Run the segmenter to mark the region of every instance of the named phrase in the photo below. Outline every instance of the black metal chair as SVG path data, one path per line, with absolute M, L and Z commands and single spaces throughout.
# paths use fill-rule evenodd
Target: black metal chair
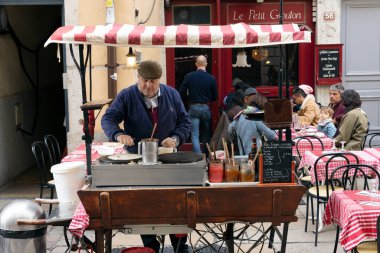
M 293 138 L 293 139 L 298 157 L 295 157 L 294 159 L 296 163 L 295 168 L 298 168 L 298 166 L 300 162 L 302 157 L 300 153 L 299 146 L 302 140 L 307 141 L 310 143 L 311 149 L 309 150 L 314 150 L 314 146 L 312 140 L 317 140 L 321 145 L 321 150 L 324 151 L 324 146 L 322 141 L 319 137 L 310 135 L 304 135 L 306 136 L 301 136 Z M 311 187 L 311 177 L 305 171 L 303 167 L 302 170 L 297 172 L 300 179 L 301 183 L 307 187 Z
M 317 246 L 318 236 L 318 229 L 320 216 L 319 213 L 319 209 L 321 204 L 326 205 L 329 197 L 332 190 L 330 187 L 330 183 L 335 183 L 338 181 L 331 177 L 331 173 L 329 173 L 329 166 L 330 162 L 334 162 L 337 158 L 340 159 L 344 159 L 347 164 L 350 164 L 350 156 L 354 158 L 356 164 L 360 163 L 359 162 L 359 158 L 354 154 L 349 152 L 333 153 L 328 153 L 324 154 L 317 158 L 315 162 L 313 167 L 315 176 L 315 186 L 310 187 L 307 191 L 306 217 L 305 226 L 305 232 L 307 232 L 308 219 L 309 207 L 309 199 L 316 199 L 317 203 L 316 217 L 315 228 L 315 246 Z M 327 158 L 324 170 L 324 180 L 318 178 L 318 170 L 317 168 L 318 164 L 323 158 Z M 314 212 L 312 207 L 312 219 L 314 222 Z M 337 188 L 334 189 L 337 190 Z
M 44 197 L 43 196 L 43 190 L 46 189 L 50 189 L 50 199 L 53 199 L 55 187 L 55 181 L 50 179 L 52 178 L 50 171 L 52 164 L 52 162 L 50 154 L 48 148 L 44 142 L 40 141 L 35 141 L 32 145 L 32 152 L 35 158 L 37 166 L 39 170 L 40 182 L 40 198 Z M 51 212 L 52 208 L 52 204 L 50 204 L 49 209 L 49 215 Z
M 352 251 L 355 253 L 376 253 L 380 252 L 380 216 L 378 216 L 377 221 L 376 227 L 377 231 L 377 237 L 376 241 L 370 241 L 361 243 Z
M 235 150 L 233 151 L 235 155 L 247 155 L 249 154 L 245 154 L 242 140 L 238 133 L 237 134 L 236 130 L 232 130 L 231 135 L 231 143 L 233 143 L 235 148 L 234 148 Z M 242 150 L 242 153 L 240 153 L 240 146 Z
M 362 185 L 362 190 L 368 190 L 369 188 L 368 179 L 375 176 L 380 181 L 380 174 L 377 169 L 372 166 L 364 164 L 346 164 L 348 165 L 339 166 L 331 173 L 331 178 L 337 177 L 334 175 L 338 173 L 342 175 L 341 180 L 343 190 L 353 190 L 360 185 L 354 183 L 357 181 L 357 177 L 361 177 L 364 181 Z M 374 252 L 380 252 L 375 250 L 377 250 L 377 244 L 375 243 L 376 247 L 370 246 L 374 243 L 369 243 L 366 245 L 364 244 L 358 248 L 362 250 L 358 252 L 372 252 L 364 249 L 368 248 L 374 248 Z M 336 237 L 334 247 L 334 253 L 336 252 L 339 238 L 339 234 L 340 230 L 339 226 L 337 226 L 336 231 Z M 364 170 L 370 170 L 370 173 L 365 174 Z M 331 184 L 332 191 L 334 191 L 335 185 Z
M 373 132 L 371 133 L 367 133 L 364 138 L 363 149 L 366 146 L 370 147 L 368 148 L 376 147 L 380 147 L 380 132 Z
M 54 135 L 49 134 L 44 136 L 44 141 L 49 151 L 50 157 L 51 157 L 52 165 L 54 165 L 60 163 L 61 161 L 62 156 L 58 141 Z

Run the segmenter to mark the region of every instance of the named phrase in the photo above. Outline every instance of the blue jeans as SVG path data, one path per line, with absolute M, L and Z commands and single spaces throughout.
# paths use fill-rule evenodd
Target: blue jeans
M 193 149 L 193 152 L 199 153 L 203 153 L 202 152 L 200 148 L 200 135 L 201 133 L 203 143 L 209 143 L 210 139 L 210 125 L 211 113 L 207 104 L 192 104 L 194 105 L 190 105 L 189 112 L 189 114 L 191 122 L 191 137 Z

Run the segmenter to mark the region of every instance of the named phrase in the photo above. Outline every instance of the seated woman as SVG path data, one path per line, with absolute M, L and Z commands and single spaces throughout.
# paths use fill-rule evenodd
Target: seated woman
M 256 137 L 257 143 L 257 147 L 261 147 L 261 135 L 268 140 L 273 140 L 277 139 L 276 133 L 265 125 L 262 121 L 255 121 L 246 119 L 245 115 L 240 114 L 229 124 L 228 131 L 230 136 L 234 130 L 242 141 L 242 145 L 239 141 L 239 155 L 247 155 L 251 151 L 252 141 L 252 137 Z M 244 102 L 246 107 L 256 93 L 256 89 L 252 88 L 248 88 L 244 94 Z
M 345 107 L 345 111 L 341 121 L 338 127 L 337 133 L 335 138 L 336 140 L 337 146 L 340 146 L 340 142 L 343 141 L 346 143 L 344 147 L 347 150 L 362 150 L 364 138 L 368 131 L 368 121 L 366 113 L 361 109 L 361 102 L 360 95 L 354 90 L 350 89 L 342 92 L 342 100 Z

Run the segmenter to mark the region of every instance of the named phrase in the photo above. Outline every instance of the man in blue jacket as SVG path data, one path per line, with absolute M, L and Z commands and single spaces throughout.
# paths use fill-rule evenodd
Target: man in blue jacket
M 185 76 L 179 91 L 183 98 L 187 95 L 190 103 L 189 112 L 191 123 L 191 137 L 194 152 L 201 153 L 200 142 L 200 132 L 204 143 L 210 143 L 210 127 L 211 113 L 209 107 L 211 102 L 216 101 L 218 92 L 217 89 L 215 77 L 206 72 L 207 62 L 207 58 L 200 54 L 197 58 L 195 63 L 197 70 L 189 73 Z
M 176 147 L 187 140 L 190 134 L 190 119 L 184 107 L 179 94 L 174 88 L 160 83 L 162 72 L 161 66 L 156 61 L 144 61 L 139 64 L 137 71 L 138 73 L 138 82 L 120 92 L 102 118 L 101 123 L 106 135 L 111 141 L 115 141 L 126 145 L 127 149 L 130 153 L 137 153 L 137 144 L 141 139 L 150 138 L 155 123 L 158 123 L 153 137 L 158 139 L 163 147 Z M 156 239 L 155 235 L 141 235 L 145 247 L 150 247 L 159 253 L 160 244 Z M 186 237 L 180 240 L 173 235 L 169 235 L 175 250 L 179 244 L 179 252 L 183 253 L 187 253 Z M 122 121 L 124 130 L 118 126 Z
M 138 83 L 121 91 L 117 96 L 102 118 L 101 123 L 105 133 L 109 139 L 127 145 L 127 150 L 131 153 L 137 153 L 137 143 L 142 139 L 150 137 L 155 123 L 158 123 L 153 137 L 159 139 L 162 146 L 167 147 L 176 147 L 187 140 L 190 133 L 190 119 L 184 107 L 179 94 L 174 88 L 160 83 L 160 78 L 162 74 L 162 68 L 157 62 L 151 61 L 144 61 L 139 64 L 138 71 Z M 124 130 L 119 127 L 120 122 L 123 122 Z

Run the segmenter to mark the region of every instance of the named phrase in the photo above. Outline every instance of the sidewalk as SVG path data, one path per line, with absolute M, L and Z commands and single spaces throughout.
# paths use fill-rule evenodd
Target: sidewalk
M 306 205 L 300 205 L 297 210 L 298 222 L 290 223 L 289 227 L 288 240 L 286 251 L 290 253 L 303 252 L 333 252 L 336 230 L 334 226 L 325 227 L 323 231 L 319 233 L 318 246 L 314 247 L 314 234 L 312 231 L 314 227 L 309 221 L 308 232 L 304 233 L 305 217 L 305 210 Z M 12 200 L 25 198 L 32 199 L 39 196 L 39 186 L 38 173 L 36 169 L 31 169 L 16 179 L 8 185 L 0 189 L 0 209 Z M 62 227 L 55 227 L 49 226 L 47 236 L 47 253 L 63 253 L 66 249 L 66 245 L 64 240 Z M 141 246 L 141 240 L 139 235 L 125 235 L 121 233 L 117 233 L 113 239 L 113 253 L 118 253 L 120 248 L 126 247 Z M 165 253 L 173 253 L 169 238 L 165 239 Z M 274 252 L 273 249 L 268 249 L 267 241 L 261 252 L 265 253 Z M 275 247 L 276 251 L 280 251 L 280 244 L 276 235 L 275 237 Z M 91 240 L 95 237 L 93 231 L 87 231 L 86 234 Z M 197 238 L 193 231 L 191 242 L 194 244 Z M 344 253 L 342 248 L 338 246 L 338 253 Z M 48 205 L 42 206 L 47 213 L 48 211 Z M 252 252 L 260 252 L 260 246 Z M 242 243 L 242 248 L 246 248 L 249 246 Z M 113 231 L 114 235 L 117 231 Z M 189 239 L 187 244 L 190 244 Z M 47 195 L 49 193 L 45 191 Z

